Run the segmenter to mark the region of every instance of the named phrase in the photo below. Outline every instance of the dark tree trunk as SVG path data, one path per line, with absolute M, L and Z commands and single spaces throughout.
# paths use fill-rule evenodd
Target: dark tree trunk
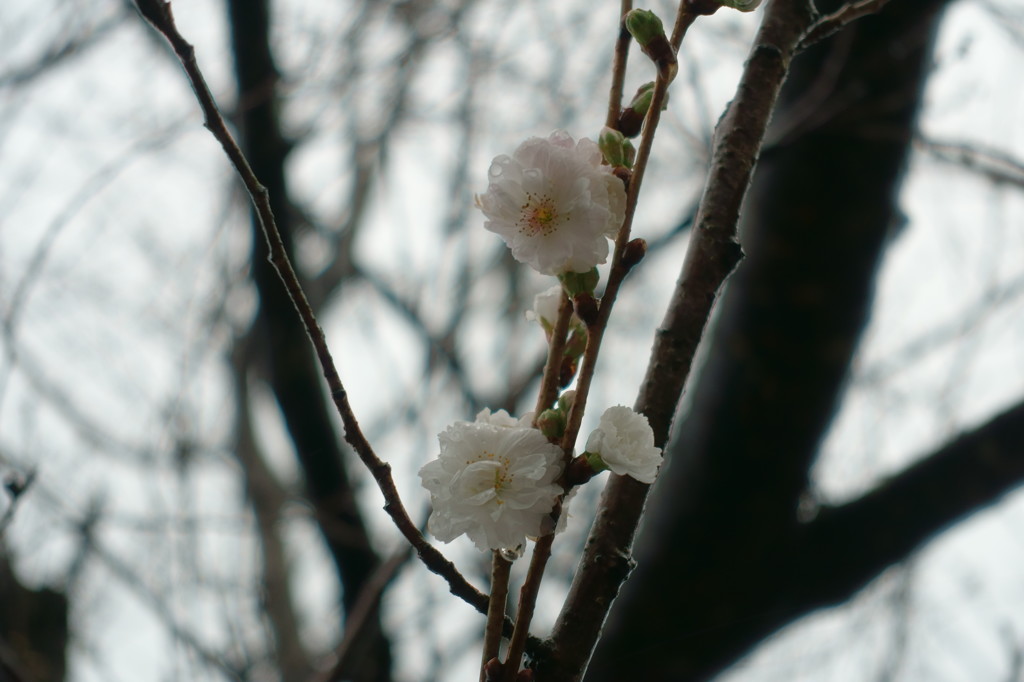
M 269 384 L 276 398 L 305 478 L 307 493 L 340 579 L 344 612 L 349 611 L 380 562 L 372 546 L 343 461 L 343 451 L 331 421 L 332 408 L 324 396 L 323 379 L 306 334 L 284 288 L 268 258 L 267 247 L 255 214 L 253 218 L 253 276 L 260 299 L 250 358 L 266 364 Z M 290 147 L 281 130 L 276 93 L 278 76 L 270 47 L 269 0 L 230 0 L 228 4 L 239 96 L 237 118 L 241 131 L 242 146 L 258 179 L 267 187 L 277 224 L 290 256 L 293 252 L 294 224 L 287 184 L 285 162 Z M 384 682 L 391 679 L 390 649 L 380 625 L 379 612 L 372 614 L 353 648 L 353 665 L 344 678 L 360 682 Z
M 720 671 L 777 629 L 816 608 L 844 600 L 892 562 L 900 559 L 945 523 L 905 541 L 868 570 L 830 561 L 835 546 L 867 540 L 855 527 L 823 544 L 813 525 L 798 521 L 798 510 L 819 445 L 838 405 L 853 353 L 869 315 L 878 263 L 901 218 L 896 199 L 910 147 L 942 0 L 900 0 L 796 58 L 745 205 L 741 239 L 747 257 L 729 283 L 708 341 L 707 359 L 690 386 L 689 409 L 679 419 L 667 455 L 670 462 L 656 486 L 648 520 L 639 541 L 638 566 L 612 614 L 586 680 L 698 680 Z M 869 543 L 857 545 L 857 552 L 871 556 L 882 549 Z
M 0 548 L 0 682 L 61 682 L 65 679 L 69 607 L 65 593 L 50 588 L 30 589 L 21 583 Z

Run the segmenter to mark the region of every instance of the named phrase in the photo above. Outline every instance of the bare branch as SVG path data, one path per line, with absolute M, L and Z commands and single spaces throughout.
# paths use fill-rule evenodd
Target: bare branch
M 860 18 L 879 12 L 890 0 L 859 0 L 845 5 L 838 10 L 819 19 L 809 28 L 798 46 L 797 50 L 801 51 L 822 40 L 838 32 L 848 24 Z
M 228 128 L 197 63 L 194 47 L 185 40 L 176 27 L 169 3 L 162 0 L 136 0 L 141 13 L 168 40 L 182 64 L 204 114 L 205 124 L 221 145 L 244 184 L 252 200 L 268 243 L 270 258 L 297 310 L 317 355 L 333 401 L 345 427 L 345 438 L 372 474 L 385 499 L 385 509 L 405 538 L 411 543 L 426 566 L 448 582 L 452 593 L 466 601 L 482 613 L 486 613 L 487 597 L 469 583 L 452 563 L 426 540 L 409 516 L 399 496 L 389 465 L 380 459 L 366 439 L 352 410 L 347 394 L 327 345 L 325 337 L 286 253 L 271 207 L 267 190 L 259 181 Z
M 973 143 L 934 140 L 926 138 L 916 138 L 915 147 L 937 159 L 975 172 L 997 184 L 1005 184 L 1024 190 L 1024 162 L 1003 151 L 992 149 Z
M 666 443 L 670 422 L 713 305 L 722 286 L 743 255 L 735 237 L 740 207 L 749 183 L 775 102 L 800 38 L 812 19 L 812 7 L 801 0 L 776 0 L 769 4 L 735 97 L 717 128 L 711 167 L 695 222 L 682 273 L 665 319 L 657 337 L 646 376 L 635 407 L 649 418 L 658 445 Z M 630 548 L 649 487 L 626 477 L 613 476 L 608 484 L 569 595 L 555 625 L 550 655 L 537 670 L 551 679 L 578 680 L 582 677 L 614 598 L 632 568 Z

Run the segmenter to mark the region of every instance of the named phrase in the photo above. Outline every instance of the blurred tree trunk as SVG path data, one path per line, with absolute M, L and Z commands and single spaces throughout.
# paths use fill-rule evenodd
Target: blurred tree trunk
M 22 584 L 14 573 L 0 546 L 0 682 L 62 682 L 65 678 L 68 631 L 68 601 L 64 593 L 49 588 L 31 589 Z
M 259 309 L 246 353 L 248 370 L 260 365 L 278 404 L 305 478 L 306 492 L 338 574 L 342 593 L 343 614 L 349 611 L 380 563 L 363 521 L 343 459 L 342 443 L 331 422 L 333 409 L 324 395 L 322 376 L 306 334 L 292 304 L 267 255 L 267 247 L 255 214 L 253 218 L 253 277 L 259 296 Z M 290 147 L 281 130 L 276 92 L 278 76 L 270 44 L 270 9 L 268 0 L 230 0 L 228 6 L 239 96 L 236 120 L 240 126 L 242 146 L 256 175 L 268 189 L 275 217 L 287 250 L 293 256 L 295 222 L 288 191 L 285 163 Z M 391 679 L 390 647 L 380 624 L 378 609 L 366 621 L 352 648 L 352 668 L 344 671 L 344 679 L 360 682 L 385 682 Z M 282 669 L 284 679 L 302 679 L 304 670 Z M 298 652 L 278 652 L 281 660 L 298 660 Z M 295 638 L 296 633 L 285 633 L 283 624 L 277 637 Z
M 667 455 L 670 462 L 656 486 L 636 555 L 639 563 L 611 615 L 586 680 L 690 680 L 707 678 L 735 661 L 774 631 L 816 608 L 844 601 L 891 563 L 900 560 L 952 520 L 1001 495 L 996 487 L 967 505 L 925 505 L 923 518 L 909 520 L 883 542 L 870 524 L 845 524 L 842 535 L 826 536 L 819 529 L 837 529 L 827 508 L 810 522 L 800 512 L 819 444 L 836 410 L 855 348 L 869 316 L 877 267 L 901 220 L 897 202 L 943 0 L 900 0 L 800 55 L 793 63 L 744 210 L 741 240 L 747 257 L 730 281 L 706 343 L 707 358 L 689 385 L 688 410 L 679 417 Z M 1022 437 L 1012 417 L 994 426 L 1002 446 Z M 835 10 L 837 2 L 820 5 L 822 12 Z

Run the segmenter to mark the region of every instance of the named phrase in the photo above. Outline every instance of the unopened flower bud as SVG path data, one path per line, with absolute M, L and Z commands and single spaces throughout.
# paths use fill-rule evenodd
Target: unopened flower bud
M 654 13 L 648 10 L 635 9 L 626 14 L 624 20 L 627 29 L 641 47 L 644 53 L 648 55 L 656 65 L 660 74 L 665 80 L 670 81 L 674 78 L 678 70 L 675 53 L 665 34 L 663 23 Z
M 564 432 L 566 423 L 564 413 L 556 409 L 549 409 L 542 412 L 537 420 L 537 427 L 549 440 L 554 439 L 560 439 Z
M 634 9 L 627 13 L 624 19 L 627 30 L 640 45 L 645 48 L 652 42 L 665 36 L 664 25 L 658 16 L 650 10 Z
M 594 324 L 597 320 L 599 312 L 597 302 L 593 295 L 585 292 L 577 293 L 573 298 L 573 302 L 575 313 L 583 323 L 589 327 Z
M 564 349 L 564 355 L 568 357 L 578 358 L 582 356 L 585 351 L 588 338 L 588 333 L 585 325 L 576 320 L 572 327 Z
M 623 141 L 623 150 L 626 162 L 624 166 L 631 169 L 636 156 L 636 150 L 631 141 L 627 139 Z
M 560 395 L 557 402 L 557 408 L 568 414 L 571 409 L 576 397 L 576 390 L 569 390 Z
M 633 109 L 643 115 L 645 115 L 652 101 L 655 83 L 652 81 L 645 83 L 638 88 L 630 103 L 629 108 Z
M 629 167 L 632 161 L 627 157 L 626 146 L 627 142 L 625 136 L 619 131 L 605 126 L 601 132 L 598 139 L 598 144 L 607 163 L 614 168 L 617 167 Z
M 620 114 L 617 124 L 618 129 L 627 137 L 636 137 L 641 131 L 643 122 L 653 100 L 654 82 L 650 81 L 640 86 L 637 90 L 629 104 Z M 662 107 L 663 111 L 667 107 L 668 96 L 667 93 Z
M 640 262 L 645 256 L 647 249 L 647 242 L 641 238 L 635 238 L 627 243 L 622 251 L 621 263 L 624 268 L 630 269 Z
M 640 134 L 645 116 L 636 110 L 631 108 L 626 108 L 621 111 L 617 123 L 618 129 L 627 137 L 635 137 Z

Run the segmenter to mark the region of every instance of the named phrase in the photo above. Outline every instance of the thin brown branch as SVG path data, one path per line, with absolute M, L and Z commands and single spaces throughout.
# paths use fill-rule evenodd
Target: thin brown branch
M 649 160 L 654 138 L 666 100 L 670 82 L 659 72 L 656 79 L 651 102 L 646 115 L 635 160 L 627 187 L 627 200 L 624 220 L 616 238 L 608 281 L 601 299 L 598 317 L 594 324 L 588 327 L 588 338 L 576 386 L 576 397 L 567 417 L 562 446 L 567 455 L 572 453 L 580 428 L 596 366 L 601 344 L 620 285 L 633 264 L 623 263 L 623 252 L 629 240 L 643 178 Z
M 623 91 L 629 48 L 632 37 L 625 25 L 624 17 L 632 8 L 632 0 L 621 0 L 620 12 L 619 33 L 614 47 L 612 70 L 612 82 L 610 90 L 607 116 L 605 125 L 610 128 L 616 128 L 622 104 Z
M 485 668 L 489 662 L 499 656 L 502 631 L 507 603 L 509 579 L 512 563 L 504 558 L 499 550 L 492 550 L 492 567 L 490 591 L 490 598 L 485 629 L 480 681 L 484 682 L 487 676 Z
M 537 539 L 534 546 L 527 578 L 521 589 L 516 617 L 516 626 L 509 644 L 508 655 L 504 664 L 504 682 L 516 682 L 527 639 L 528 629 L 533 617 L 543 575 L 550 556 L 555 533 L 552 532 Z M 560 505 L 556 505 L 555 514 L 560 511 Z
M 820 18 L 810 26 L 797 47 L 797 51 L 801 51 L 822 40 L 838 32 L 851 22 L 879 11 L 887 4 L 890 0 L 859 0 L 847 4 L 836 11 Z
M 351 407 L 347 394 L 327 345 L 325 337 L 286 253 L 271 207 L 267 190 L 259 181 L 229 130 L 197 63 L 194 47 L 185 40 L 176 27 L 169 3 L 162 0 L 136 0 L 140 12 L 168 40 L 179 59 L 192 86 L 204 115 L 205 125 L 221 145 L 249 193 L 268 244 L 270 258 L 295 306 L 317 355 L 333 401 L 345 427 L 345 438 L 373 476 L 385 499 L 384 508 L 400 531 L 413 547 L 427 568 L 446 580 L 452 593 L 464 600 L 482 613 L 486 613 L 487 597 L 467 581 L 450 561 L 427 541 L 413 522 L 400 499 L 389 465 L 379 458 L 365 437 Z
M 666 318 L 658 332 L 645 380 L 635 406 L 648 417 L 659 445 L 666 443 L 671 421 L 700 340 L 722 286 L 743 255 L 735 236 L 739 213 L 781 85 L 800 40 L 813 18 L 813 8 L 804 0 L 773 0 L 767 7 L 737 91 L 716 132 L 711 165 L 683 267 Z M 581 680 L 609 610 L 620 587 L 632 568 L 631 545 L 649 487 L 626 477 L 612 476 L 603 496 L 591 533 L 569 594 L 553 630 L 550 653 L 539 669 L 541 679 Z M 661 108 L 652 104 L 651 112 Z

